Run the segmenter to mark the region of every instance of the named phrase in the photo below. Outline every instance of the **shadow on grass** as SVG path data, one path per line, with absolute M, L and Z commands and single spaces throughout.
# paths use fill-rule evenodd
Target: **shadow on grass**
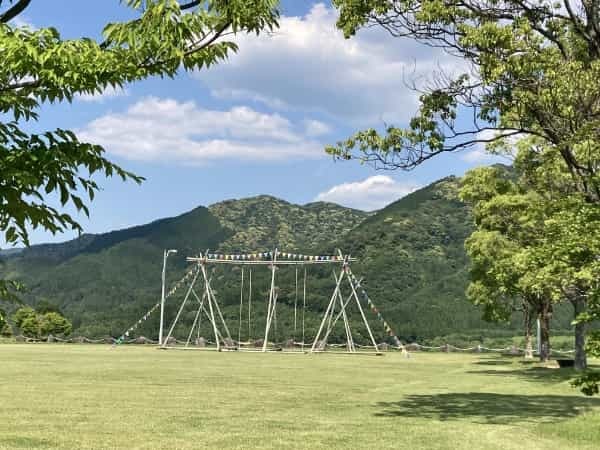
M 475 375 L 487 375 L 505 377 L 510 376 L 519 378 L 523 380 L 528 381 L 551 383 L 558 383 L 567 381 L 578 375 L 579 373 L 573 369 L 565 368 L 561 369 L 544 367 L 531 367 L 527 368 L 521 368 L 505 370 L 492 370 L 494 369 L 472 371 L 466 372 Z
M 483 365 L 487 366 L 490 365 L 492 366 L 507 365 L 511 364 L 511 361 L 506 359 L 501 359 L 497 358 L 499 359 L 483 359 L 479 361 L 474 362 L 473 364 L 478 365 Z
M 431 395 L 411 395 L 398 402 L 380 402 L 375 405 L 380 410 L 374 414 L 380 417 L 401 417 L 435 419 L 443 421 L 450 420 L 469 420 L 476 423 L 491 424 L 508 424 L 516 422 L 553 422 L 574 417 L 595 407 L 600 407 L 600 399 L 592 399 L 572 396 L 532 395 L 514 395 L 490 393 L 448 393 Z

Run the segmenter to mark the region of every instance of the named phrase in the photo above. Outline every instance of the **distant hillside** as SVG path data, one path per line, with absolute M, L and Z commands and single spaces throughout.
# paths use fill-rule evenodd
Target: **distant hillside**
M 75 331 L 89 336 L 118 335 L 141 316 L 160 296 L 160 278 L 163 248 L 178 248 L 180 253 L 169 258 L 169 284 L 180 278 L 186 270 L 185 257 L 209 249 L 222 252 L 263 251 L 277 247 L 282 250 L 307 254 L 329 254 L 338 247 L 360 259 L 352 266 L 356 275 L 365 278 L 364 284 L 386 318 L 403 338 L 426 338 L 454 333 L 471 334 L 506 330 L 506 325 L 491 325 L 480 320 L 481 312 L 467 301 L 464 294 L 468 278 L 468 261 L 462 246 L 471 229 L 469 210 L 457 198 L 458 179 L 450 177 L 419 190 L 375 213 L 368 213 L 321 202 L 299 206 L 268 196 L 220 202 L 206 208 L 200 207 L 180 216 L 156 221 L 149 224 L 98 235 L 84 235 L 67 243 L 35 246 L 15 254 L 1 255 L 0 276 L 23 280 L 30 289 L 26 300 L 33 304 L 43 299 L 56 304 L 74 321 Z M 331 267 L 310 267 L 307 279 L 306 336 L 314 334 L 334 286 Z M 289 267 L 279 269 L 277 280 L 280 290 L 275 339 L 285 339 L 293 336 L 294 304 L 301 301 L 303 271 L 299 269 L 299 292 L 297 297 L 295 269 Z M 234 266 L 212 270 L 213 284 L 232 330 L 238 330 L 241 269 Z M 242 338 L 259 337 L 264 329 L 265 303 L 270 278 L 265 267 L 253 269 L 253 317 L 250 336 L 244 321 Z M 157 332 L 157 316 L 140 328 L 140 334 L 155 336 Z M 351 320 L 359 341 L 367 338 L 358 320 L 359 316 L 355 310 Z M 378 339 L 385 339 L 379 323 L 369 316 Z M 568 315 L 558 313 L 557 326 L 568 328 Z M 175 298 L 168 303 L 168 314 L 171 318 L 180 299 Z M 183 324 L 191 324 L 194 314 L 191 309 L 184 314 Z M 341 338 L 342 331 L 337 329 L 332 338 Z M 514 331 L 521 331 L 519 321 L 513 324 Z M 185 331 L 183 326 L 175 331 L 182 337 Z M 298 320 L 295 338 L 300 338 Z
M 464 241 L 473 229 L 468 208 L 457 199 L 458 178 L 449 177 L 417 191 L 390 205 L 365 221 L 345 237 L 353 254 L 361 255 L 356 270 L 369 275 L 365 283 L 373 297 L 381 300 L 382 308 L 394 322 L 400 334 L 407 336 L 427 336 L 427 329 L 434 329 L 439 335 L 492 327 L 480 319 L 482 313 L 465 300 L 465 290 L 468 280 L 468 259 L 464 250 Z
M 258 249 L 278 247 L 290 251 L 308 250 L 312 249 L 317 250 L 329 243 L 338 236 L 345 234 L 361 223 L 369 214 L 364 212 L 325 202 L 312 203 L 304 206 L 295 205 L 270 196 L 260 196 L 246 199 L 220 202 L 209 207 L 210 212 L 219 219 L 222 226 L 231 231 L 231 235 L 219 245 L 219 250 L 225 252 L 244 251 L 248 249 Z
M 87 335 L 118 335 L 158 300 L 160 293 L 160 278 L 163 248 L 176 248 L 180 253 L 169 258 L 169 284 L 182 277 L 187 265 L 184 257 L 209 249 L 221 251 L 265 250 L 277 247 L 290 251 L 299 250 L 307 252 L 351 229 L 367 217 L 367 213 L 324 203 L 300 206 L 266 196 L 217 203 L 208 208 L 200 207 L 180 216 L 156 221 L 149 224 L 97 235 L 84 235 L 67 243 L 39 245 L 3 257 L 0 276 L 23 280 L 29 289 L 25 299 L 33 304 L 43 299 L 56 304 L 73 320 L 76 331 Z M 225 297 L 222 304 L 234 303 L 239 296 L 237 273 L 235 269 L 223 275 L 227 281 L 219 288 Z M 258 287 L 264 274 L 257 273 L 255 277 Z

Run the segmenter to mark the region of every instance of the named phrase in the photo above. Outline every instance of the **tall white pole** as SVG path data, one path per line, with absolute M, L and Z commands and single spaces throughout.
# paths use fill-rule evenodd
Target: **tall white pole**
M 540 355 L 542 350 L 541 347 L 541 325 L 539 317 L 536 322 L 537 334 L 536 339 L 537 337 L 537 349 L 538 355 Z
M 173 253 L 177 253 L 177 250 L 173 249 L 169 250 L 164 250 L 163 258 L 162 281 L 162 285 L 161 304 L 160 313 L 159 336 L 159 345 L 161 346 L 163 342 L 163 334 L 164 312 L 165 298 L 166 292 L 165 294 L 166 288 L 166 264 L 169 254 Z

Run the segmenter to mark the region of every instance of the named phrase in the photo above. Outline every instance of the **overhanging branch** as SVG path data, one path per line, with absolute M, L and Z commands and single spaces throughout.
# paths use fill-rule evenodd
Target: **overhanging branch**
M 28 7 L 32 0 L 20 0 L 10 8 L 4 13 L 0 15 L 0 23 L 6 23 L 13 19 L 19 15 Z

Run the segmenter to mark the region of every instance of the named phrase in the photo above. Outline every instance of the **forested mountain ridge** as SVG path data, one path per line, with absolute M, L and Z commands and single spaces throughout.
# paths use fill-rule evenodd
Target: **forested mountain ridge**
M 388 206 L 350 232 L 346 238 L 352 253 L 361 256 L 355 270 L 369 275 L 365 282 L 372 297 L 381 299 L 382 307 L 393 318 L 399 333 L 406 336 L 422 336 L 425 329 L 434 329 L 440 334 L 491 327 L 481 321 L 479 310 L 468 303 L 465 297 L 465 289 L 468 279 L 468 262 L 464 249 L 464 241 L 472 231 L 472 222 L 468 209 L 457 197 L 459 179 L 451 176 L 415 192 Z
M 374 213 L 368 213 L 321 202 L 300 206 L 267 196 L 220 202 L 207 208 L 200 207 L 176 217 L 158 220 L 148 224 L 98 235 L 85 235 L 63 244 L 40 245 L 3 257 L 0 276 L 22 279 L 30 289 L 25 299 L 33 305 L 42 299 L 58 305 L 73 321 L 75 332 L 90 336 L 107 335 L 117 336 L 159 299 L 162 252 L 164 248 L 177 248 L 179 253 L 169 258 L 168 281 L 170 285 L 182 276 L 186 269 L 185 257 L 208 249 L 224 252 L 264 251 L 277 247 L 282 250 L 308 254 L 328 254 L 339 248 L 359 259 L 352 267 L 357 276 L 365 278 L 364 285 L 389 322 L 403 338 L 433 337 L 453 333 L 474 333 L 505 329 L 506 325 L 491 325 L 480 320 L 481 312 L 467 301 L 464 294 L 468 279 L 468 262 L 463 248 L 464 240 L 472 230 L 472 221 L 467 207 L 457 198 L 458 178 L 448 177 L 417 191 Z M 309 272 L 306 319 L 307 335 L 313 333 L 334 286 L 330 267 L 312 267 Z M 235 329 L 239 312 L 240 268 L 224 268 L 214 271 L 214 284 L 226 316 Z M 282 340 L 291 336 L 296 297 L 294 269 L 285 269 L 277 277 L 281 288 L 278 314 L 279 328 L 274 334 Z M 257 270 L 254 275 L 254 299 L 262 299 L 268 288 L 267 274 Z M 258 304 L 251 334 L 260 334 L 263 318 Z M 153 318 L 139 332 L 152 336 L 156 334 L 157 318 Z M 373 323 L 378 338 L 384 338 L 380 325 Z M 175 298 L 167 307 L 172 311 L 178 302 Z M 516 331 L 521 327 L 517 321 L 512 327 Z M 191 314 L 184 322 L 194 320 Z
M 209 211 L 218 218 L 222 226 L 231 231 L 231 235 L 216 249 L 225 252 L 240 252 L 277 247 L 285 251 L 316 251 L 330 243 L 338 236 L 345 234 L 361 223 L 370 213 L 343 207 L 332 203 L 320 202 L 312 203 L 302 206 L 289 203 L 271 196 L 263 195 L 240 200 L 227 200 L 210 206 Z
M 96 235 L 86 234 L 76 239 L 60 244 L 35 245 L 20 252 L 3 255 L 0 270 L 1 276 L 24 281 L 28 288 L 25 298 L 31 305 L 43 299 L 56 304 L 73 320 L 75 331 L 89 335 L 118 334 L 159 298 L 162 251 L 166 248 L 176 248 L 180 252 L 169 259 L 168 283 L 172 283 L 181 277 L 187 266 L 185 257 L 210 249 L 219 251 L 266 250 L 276 247 L 287 250 L 315 249 L 322 242 L 332 242 L 337 235 L 353 228 L 367 217 L 367 213 L 328 203 L 319 203 L 299 206 L 268 196 L 221 202 L 207 208 L 200 207 L 176 217 L 158 220 L 148 224 Z

